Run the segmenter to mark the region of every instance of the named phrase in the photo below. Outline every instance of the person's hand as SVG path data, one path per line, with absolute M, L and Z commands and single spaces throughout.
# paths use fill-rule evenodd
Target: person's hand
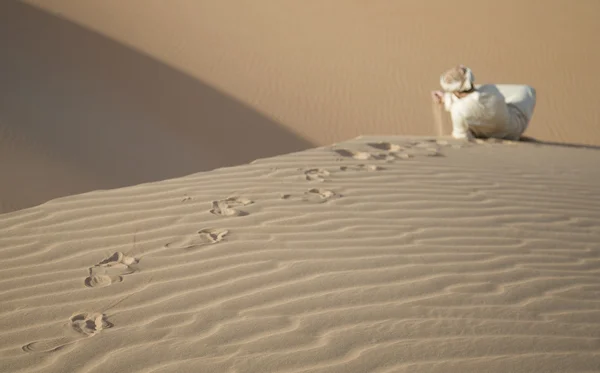
M 438 104 L 442 104 L 444 101 L 444 96 L 443 92 L 438 90 L 439 91 L 432 91 L 431 94 L 432 99 L 434 103 Z

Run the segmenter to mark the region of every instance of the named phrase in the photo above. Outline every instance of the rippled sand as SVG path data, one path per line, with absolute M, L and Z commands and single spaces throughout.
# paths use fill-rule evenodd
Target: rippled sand
M 3 372 L 345 372 L 593 372 L 600 366 L 600 279 L 598 275 L 600 248 L 600 178 L 591 171 L 600 161 L 599 150 L 520 143 L 465 143 L 424 138 L 390 137 L 363 137 L 352 141 L 160 182 L 68 197 L 0 217 L 0 362 Z

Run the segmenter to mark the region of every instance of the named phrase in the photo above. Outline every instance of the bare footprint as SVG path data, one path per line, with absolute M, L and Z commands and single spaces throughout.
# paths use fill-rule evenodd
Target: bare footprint
M 90 274 L 84 281 L 85 287 L 97 288 L 110 286 L 114 283 L 118 283 L 123 281 L 123 277 L 121 276 L 98 275 L 94 275 Z
M 226 201 L 222 200 L 220 201 L 212 201 L 212 207 L 210 210 L 211 213 L 215 215 L 225 216 L 229 217 L 236 216 L 243 216 L 248 214 L 243 211 L 235 209 L 228 205 Z
M 108 258 L 100 262 L 98 266 L 102 265 L 112 267 L 118 267 L 122 268 L 124 266 L 130 266 L 139 262 L 136 258 L 126 255 L 121 252 L 116 252 Z
M 104 314 L 100 313 L 81 313 L 74 315 L 70 318 L 70 327 L 75 331 L 85 336 L 89 337 L 95 335 L 104 329 L 110 328 L 114 325 L 107 321 Z
M 215 244 L 219 242 L 224 240 L 224 237 L 230 232 L 225 229 L 202 229 L 192 236 L 176 241 L 167 244 L 164 246 L 168 248 L 185 249 L 190 249 L 195 247 Z
M 237 209 L 236 207 L 246 206 L 254 203 L 253 201 L 248 199 L 242 198 L 233 197 L 226 199 L 212 202 L 212 207 L 210 210 L 211 213 L 217 215 L 230 217 L 235 216 L 244 216 L 249 214 L 244 211 Z
M 32 342 L 22 347 L 23 351 L 31 353 L 42 352 L 51 352 L 56 351 L 66 346 L 93 336 L 105 329 L 111 328 L 113 325 L 107 320 L 105 315 L 101 313 L 80 313 L 72 316 L 66 326 L 72 331 L 76 332 L 79 336 L 67 337 L 62 337 Z
M 313 168 L 315 169 L 309 169 L 304 172 L 304 173 L 306 180 L 311 181 L 317 181 L 322 182 L 326 180 L 324 179 L 330 175 L 330 174 L 328 170 L 317 168 Z
M 370 153 L 366 152 L 352 151 L 344 149 L 336 149 L 335 152 L 340 155 L 344 157 L 347 157 L 361 160 L 365 160 L 372 159 L 373 155 Z
M 393 161 L 395 158 L 393 154 L 387 153 L 373 153 L 358 151 L 353 151 L 345 149 L 338 149 L 334 151 L 340 155 L 344 157 L 351 158 L 359 160 L 370 160 L 368 159 L 377 160 Z
M 396 159 L 409 159 L 418 156 L 441 157 L 445 156 L 440 151 L 439 146 L 448 146 L 451 144 L 446 140 L 425 139 L 420 141 L 414 141 L 407 143 L 402 146 L 396 145 L 400 150 L 388 150 L 394 155 Z M 384 143 L 379 143 L 377 144 L 369 144 L 369 145 L 382 148 L 386 147 L 389 149 L 395 149 L 394 144 Z
M 345 171 L 374 171 L 383 170 L 383 168 L 376 165 L 372 165 L 360 164 L 359 165 L 347 166 L 342 166 L 341 165 L 340 170 Z
M 442 146 L 438 143 L 440 142 L 444 145 L 444 142 L 439 140 L 425 140 L 412 143 L 414 149 L 416 149 L 419 153 L 419 155 L 436 156 L 442 156 L 438 146 Z
M 400 151 L 404 149 L 402 146 L 395 144 L 387 142 L 381 142 L 377 143 L 369 143 L 368 145 L 374 148 L 378 149 L 392 152 L 396 152 Z
M 84 281 L 85 286 L 90 287 L 104 287 L 109 286 L 114 283 L 123 282 L 123 276 L 134 273 L 136 270 L 135 266 L 139 261 L 138 259 L 126 255 L 121 252 L 116 252 L 108 258 L 89 268 L 89 276 Z
M 316 188 L 314 188 L 304 193 L 304 199 L 308 201 L 321 203 L 326 202 L 332 199 L 339 198 L 342 196 L 331 190 Z

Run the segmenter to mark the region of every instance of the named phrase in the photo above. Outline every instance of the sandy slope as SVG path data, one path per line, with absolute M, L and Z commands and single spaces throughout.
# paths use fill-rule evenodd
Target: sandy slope
M 600 120 L 596 95 L 600 82 L 600 52 L 598 46 L 600 1 L 592 0 L 417 1 L 377 0 L 234 0 L 127 0 L 80 1 L 66 0 L 0 1 L 0 46 L 5 53 L 0 63 L 0 212 L 31 206 L 52 198 L 102 188 L 112 188 L 165 179 L 335 142 L 366 134 L 440 135 L 429 99 L 429 91 L 438 86 L 439 73 L 455 63 L 466 63 L 474 69 L 479 83 L 526 83 L 537 87 L 539 102 L 528 135 L 547 140 L 600 145 Z
M 37 207 L 0 216 L 0 364 L 3 372 L 344 372 L 594 372 L 600 367 L 600 210 L 599 150 L 522 144 L 473 144 L 462 146 L 419 138 L 366 138 L 157 183 L 67 197 Z

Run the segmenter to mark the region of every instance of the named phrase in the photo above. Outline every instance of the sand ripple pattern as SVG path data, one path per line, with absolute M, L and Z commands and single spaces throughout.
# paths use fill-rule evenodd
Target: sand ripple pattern
M 524 144 L 472 143 L 391 137 L 357 139 L 328 148 L 320 148 L 157 183 L 67 197 L 33 208 L 0 216 L 0 365 L 5 372 L 261 372 L 381 372 L 596 372 L 600 366 L 600 202 L 599 151 Z M 82 280 L 95 275 L 109 277 L 108 285 L 102 278 Z

